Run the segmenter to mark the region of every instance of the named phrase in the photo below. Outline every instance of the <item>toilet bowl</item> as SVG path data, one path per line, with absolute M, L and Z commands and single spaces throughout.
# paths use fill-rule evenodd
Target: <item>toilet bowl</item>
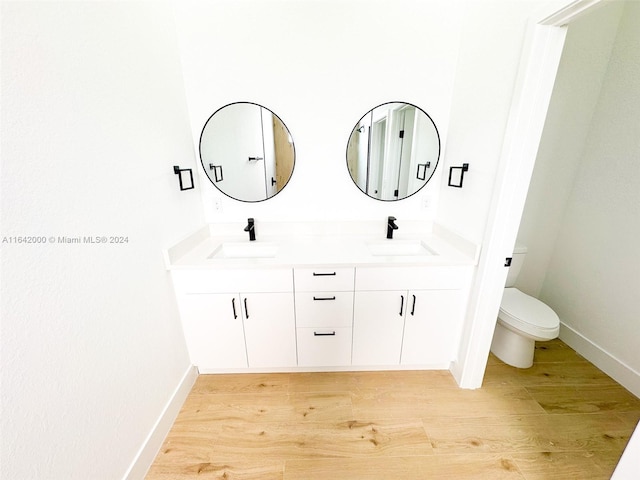
M 502 300 L 491 346 L 491 352 L 504 362 L 512 366 L 520 368 L 528 368 L 532 366 L 536 341 L 547 341 L 558 337 L 559 331 L 559 318 L 553 310 L 541 301 L 522 292 L 513 286 L 526 254 L 526 247 L 518 246 L 514 254 Z

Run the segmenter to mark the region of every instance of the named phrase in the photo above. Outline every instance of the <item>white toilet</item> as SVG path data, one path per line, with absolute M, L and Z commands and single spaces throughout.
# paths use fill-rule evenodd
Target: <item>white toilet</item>
M 535 341 L 547 341 L 558 337 L 559 331 L 559 318 L 553 310 L 541 301 L 522 292 L 513 286 L 522 266 L 527 250 L 525 246 L 517 245 L 514 251 L 501 304 L 491 347 L 491 352 L 504 362 L 512 366 L 522 368 L 530 368 L 533 363 Z

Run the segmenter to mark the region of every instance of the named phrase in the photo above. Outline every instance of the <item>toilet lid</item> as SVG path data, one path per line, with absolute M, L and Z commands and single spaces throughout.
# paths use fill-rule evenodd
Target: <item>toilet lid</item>
M 510 322 L 516 327 L 526 331 L 532 329 L 536 330 L 551 331 L 559 328 L 559 318 L 555 312 L 548 306 L 539 300 L 524 293 L 515 288 L 505 288 L 504 291 L 500 309 L 502 319 Z

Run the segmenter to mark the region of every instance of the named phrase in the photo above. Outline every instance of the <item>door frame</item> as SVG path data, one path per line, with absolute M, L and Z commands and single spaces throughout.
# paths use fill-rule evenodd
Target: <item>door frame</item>
M 482 244 L 482 251 L 476 275 L 471 289 L 466 318 L 466 327 L 463 332 L 456 362 L 452 362 L 451 371 L 460 387 L 473 389 L 481 387 L 506 278 L 505 259 L 512 255 L 540 142 L 569 24 L 584 14 L 603 4 L 608 0 L 570 0 L 561 8 L 546 8 L 530 20 L 527 26 L 520 64 L 518 69 L 511 108 L 509 114 L 487 221 Z

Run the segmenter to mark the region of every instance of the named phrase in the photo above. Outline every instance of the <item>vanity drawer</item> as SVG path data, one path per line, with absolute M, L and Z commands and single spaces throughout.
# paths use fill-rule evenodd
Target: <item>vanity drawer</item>
M 351 364 L 352 329 L 349 327 L 339 327 L 337 328 L 297 328 L 297 335 L 298 359 L 298 366 L 346 366 Z
M 352 323 L 353 303 L 353 292 L 346 292 L 335 291 L 331 292 L 295 292 L 296 316 L 297 327 L 351 327 Z
M 376 290 L 398 290 L 421 289 L 458 289 L 467 286 L 472 273 L 470 268 L 464 267 L 428 266 L 430 267 L 364 267 L 356 269 L 355 282 L 355 290 L 359 291 Z
M 235 293 L 240 292 L 244 293 L 259 292 L 293 292 L 293 278 L 292 269 L 235 269 L 229 268 L 216 270 L 210 269 L 197 269 L 173 270 L 172 275 L 176 292 L 180 294 L 191 293 Z
M 318 291 L 352 291 L 354 286 L 354 268 L 294 268 L 295 287 L 296 291 L 305 291 L 309 292 Z

